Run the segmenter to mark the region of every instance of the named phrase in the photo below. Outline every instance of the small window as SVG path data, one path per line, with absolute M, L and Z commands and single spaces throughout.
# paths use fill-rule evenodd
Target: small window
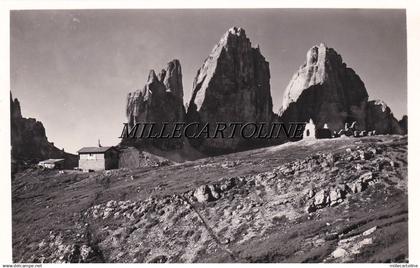
M 306 130 L 306 136 L 309 136 L 310 132 L 309 130 Z

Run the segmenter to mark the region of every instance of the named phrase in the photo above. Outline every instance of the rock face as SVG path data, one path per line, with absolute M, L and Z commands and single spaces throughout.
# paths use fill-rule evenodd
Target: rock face
M 10 108 L 11 118 L 12 120 L 17 119 L 23 118 L 22 117 L 20 103 L 18 99 L 16 98 L 14 99 L 13 100 L 12 95 L 10 92 Z
M 306 122 L 311 118 L 314 120 L 317 128 L 321 128 L 326 122 L 331 130 L 338 130 L 343 127 L 346 122 L 357 122 L 359 129 L 366 130 L 377 130 L 377 134 L 400 134 L 401 130 L 389 108 L 382 101 L 368 101 L 368 94 L 364 84 L 358 75 L 342 61 L 341 57 L 334 49 L 326 47 L 323 43 L 313 47 L 307 52 L 306 61 L 298 70 L 294 75 L 287 87 L 283 98 L 282 107 L 280 111 L 280 120 L 287 122 L 295 121 Z
M 185 127 L 192 122 L 196 125 L 188 129 L 193 131 L 181 138 L 159 139 L 123 139 L 122 145 L 134 146 L 143 149 L 149 145 L 167 151 L 173 151 L 184 148 L 187 143 L 200 153 L 208 156 L 228 153 L 281 143 L 285 139 L 245 139 L 241 134 L 249 135 L 255 128 L 249 128 L 244 133 L 239 129 L 232 135 L 232 125 L 228 126 L 222 135 L 216 135 L 216 125 L 221 122 L 229 124 L 236 123 L 247 124 L 278 121 L 286 123 L 291 122 L 307 122 L 312 118 L 316 129 L 322 129 L 326 123 L 330 130 L 338 132 L 347 123 L 357 122 L 357 131 L 362 130 L 366 132 L 374 131 L 378 134 L 404 134 L 403 122 L 399 123 L 394 117 L 390 109 L 382 101 L 369 101 L 368 93 L 362 80 L 352 69 L 347 67 L 338 53 L 322 44 L 312 47 L 306 55 L 306 61 L 294 75 L 285 92 L 283 99 L 283 105 L 279 115 L 273 113 L 270 86 L 270 77 L 269 64 L 261 53 L 259 47 L 253 47 L 243 28 L 233 27 L 226 32 L 199 69 L 194 80 L 192 94 L 186 112 L 183 103 L 183 91 L 181 66 L 178 60 L 173 60 L 157 75 L 154 70 L 150 71 L 146 85 L 141 89 L 128 94 L 126 112 L 130 130 L 138 123 L 156 123 L 153 131 L 145 130 L 157 137 L 166 123 L 183 122 Z M 173 129 L 175 124 L 167 128 Z M 268 132 L 268 128 L 262 131 Z
M 194 122 L 211 123 L 218 122 L 269 122 L 273 119 L 272 100 L 270 90 L 270 79 L 269 64 L 261 53 L 259 47 L 254 48 L 242 28 L 233 27 L 227 31 L 198 71 L 193 84 L 193 91 L 187 112 L 187 122 Z M 250 144 L 243 140 L 238 135 L 231 139 L 221 139 L 201 140 L 192 144 L 200 150 L 207 153 L 233 151 L 249 148 Z
M 153 122 L 156 123 L 156 131 L 161 128 L 163 122 L 180 122 L 184 121 L 185 111 L 183 104 L 183 91 L 181 66 L 179 60 L 173 60 L 167 64 L 166 69 L 163 69 L 157 76 L 154 70 L 150 71 L 146 85 L 141 89 L 128 94 L 126 110 L 126 114 L 130 128 L 137 123 Z M 148 140 L 141 140 L 140 143 L 151 143 L 161 149 L 174 149 L 182 147 L 183 142 L 182 139 L 162 140 L 160 139 L 156 141 Z
M 373 100 L 368 102 L 366 116 L 366 122 L 367 130 L 376 130 L 376 134 L 403 134 L 403 130 L 400 126 L 398 121 L 393 115 L 390 109 L 383 101 L 379 100 Z
M 10 93 L 11 134 L 11 144 L 12 148 L 11 152 L 12 160 L 12 172 L 24 167 L 26 165 L 36 163 L 39 161 L 51 158 L 65 158 L 65 167 L 69 168 L 77 166 L 77 156 L 72 154 L 67 153 L 55 147 L 53 143 L 48 141 L 44 127 L 42 123 L 33 118 L 26 118 L 22 117 L 20 104 L 18 99 L 13 99 Z
M 400 127 L 404 134 L 407 134 L 408 132 L 408 116 L 406 115 L 404 115 L 401 120 L 400 119 L 398 123 Z

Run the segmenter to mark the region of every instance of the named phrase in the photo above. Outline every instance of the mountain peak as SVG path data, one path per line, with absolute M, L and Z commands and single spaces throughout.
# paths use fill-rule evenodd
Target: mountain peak
M 340 74 L 351 73 L 351 69 L 347 68 L 345 63 L 343 63 L 341 55 L 339 54 L 332 48 L 327 47 L 324 42 L 318 45 L 312 46 L 308 51 L 306 55 L 306 61 L 298 70 L 294 75 L 287 87 L 283 97 L 282 108 L 283 112 L 292 103 L 296 101 L 303 92 L 306 89 L 316 85 L 322 85 L 327 83 L 336 88 L 341 88 L 343 87 L 341 79 L 337 76 L 343 76 Z M 355 88 L 364 91 L 359 94 L 368 96 L 363 84 L 357 76 L 358 84 Z
M 317 128 L 321 128 L 326 122 L 332 130 L 339 131 L 346 123 L 357 122 L 360 129 L 367 130 L 375 130 L 379 133 L 383 134 L 394 133 L 401 133 L 402 131 L 398 125 L 398 121 L 394 118 L 391 111 L 383 101 L 378 100 L 368 101 L 368 94 L 363 82 L 357 74 L 343 62 L 342 57 L 332 48 L 327 47 L 323 42 L 321 44 L 313 46 L 307 51 L 305 63 L 301 66 L 293 76 L 287 88 L 283 97 L 283 105 L 280 111 L 281 119 L 286 122 L 302 122 L 307 120 L 312 117 L 316 123 Z
M 202 66 L 199 70 L 194 82 L 193 88 L 194 94 L 194 102 L 198 109 L 200 109 L 205 95 L 205 90 L 199 90 L 202 88 L 207 89 L 209 81 L 211 80 L 216 71 L 216 67 L 219 63 L 221 55 L 223 51 L 230 55 L 236 55 L 238 51 L 240 56 L 243 53 L 248 56 L 254 54 L 261 61 L 265 62 L 265 58 L 261 54 L 259 47 L 255 48 L 253 47 L 243 28 L 239 27 L 233 27 L 228 29 L 222 37 L 214 47 Z M 242 60 L 238 58 L 238 62 Z
M 245 46 L 251 47 L 251 43 L 249 39 L 247 37 L 244 29 L 240 27 L 230 27 L 232 28 L 228 29 L 219 41 L 214 47 L 209 57 L 214 58 L 218 56 L 221 52 L 223 48 L 235 47 L 240 43 Z
M 237 26 L 233 27 L 232 27 L 228 30 L 226 34 L 229 35 L 229 34 L 239 36 L 237 37 L 241 36 L 245 36 L 246 38 L 245 30 L 243 28 L 239 27 L 235 27 Z
M 141 90 L 137 90 L 128 94 L 126 108 L 127 121 L 130 128 L 139 123 L 152 122 L 158 125 L 164 122 L 182 122 L 184 117 L 183 97 L 182 74 L 180 60 L 174 59 L 166 64 L 166 67 L 160 71 L 158 76 L 154 70 L 150 70 L 146 84 Z M 163 149 L 178 147 L 182 145 L 182 140 L 173 139 L 162 142 L 150 143 L 158 148 Z M 131 141 L 136 145 L 143 145 L 150 141 L 145 141 L 140 140 L 136 141 Z M 121 142 L 130 144 L 130 139 L 126 139 Z
M 244 28 L 232 27 L 222 37 L 198 71 L 193 84 L 193 92 L 188 109 L 187 119 L 191 121 L 203 122 L 214 121 L 269 122 L 272 118 L 272 100 L 270 90 L 270 77 L 269 64 L 261 53 L 260 49 L 252 47 L 251 42 L 246 36 Z M 235 151 L 246 143 L 243 138 L 238 135 L 229 140 L 205 140 L 200 144 L 192 145 L 205 153 L 213 150 L 222 151 Z
M 334 61 L 338 64 L 340 65 L 342 64 L 342 60 L 341 55 L 338 54 L 334 48 L 327 47 L 324 42 L 323 44 L 322 41 L 319 45 L 315 45 L 310 48 L 307 53 L 306 58 L 306 63 L 302 66 L 321 65 L 325 65 L 326 63 L 326 59 L 328 58 Z
M 159 80 L 154 70 L 153 69 L 149 71 L 148 79 L 147 80 L 147 84 L 149 84 L 153 83 L 157 81 L 159 81 Z
M 11 117 L 14 118 L 22 118 L 20 103 L 18 99 L 17 98 L 13 99 L 12 94 L 10 91 L 10 109 Z
M 180 98 L 182 99 L 183 97 L 183 93 L 182 74 L 181 65 L 178 59 L 174 59 L 167 64 L 166 70 L 162 70 L 163 74 L 161 76 L 162 82 L 164 83 L 167 92 L 171 92 L 176 95 Z

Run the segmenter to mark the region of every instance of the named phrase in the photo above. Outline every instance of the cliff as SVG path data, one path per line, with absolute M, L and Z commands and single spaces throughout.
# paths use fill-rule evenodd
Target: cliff
M 11 145 L 12 167 L 12 173 L 20 169 L 24 168 L 28 165 L 38 163 L 39 161 L 51 158 L 62 158 L 66 160 L 65 165 L 68 169 L 77 166 L 77 156 L 72 154 L 67 153 L 54 146 L 54 143 L 48 141 L 45 129 L 42 123 L 33 118 L 26 118 L 22 117 L 20 103 L 17 98 L 13 99 L 10 93 L 11 134 Z
M 233 27 L 227 31 L 211 52 L 198 71 L 193 84 L 193 90 L 187 113 L 187 121 L 207 123 L 211 124 L 217 122 L 269 122 L 273 119 L 272 104 L 270 89 L 270 77 L 269 64 L 261 53 L 259 47 L 253 47 L 243 28 Z M 218 138 L 196 141 L 192 144 L 201 151 L 208 153 L 218 153 L 236 151 L 249 148 L 256 145 L 244 140 L 240 135 L 236 135 L 231 139 Z
M 306 61 L 297 71 L 293 76 L 286 89 L 283 97 L 282 106 L 279 114 L 282 121 L 287 122 L 292 122 L 294 121 L 307 122 L 311 117 L 314 121 L 317 128 L 321 128 L 326 122 L 331 130 L 338 130 L 343 127 L 346 122 L 351 123 L 356 120 L 359 129 L 366 130 L 376 130 L 378 134 L 400 134 L 403 132 L 399 126 L 390 109 L 385 103 L 379 100 L 373 101 L 369 101 L 368 93 L 363 82 L 353 69 L 349 68 L 343 61 L 341 55 L 336 52 L 333 48 L 329 48 L 322 44 L 313 47 L 307 52 Z

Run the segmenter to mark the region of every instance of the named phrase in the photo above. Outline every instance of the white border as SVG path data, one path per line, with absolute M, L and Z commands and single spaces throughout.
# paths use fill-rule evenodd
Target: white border
M 190 0 L 118 1 L 113 0 L 107 1 L 91 1 L 87 0 L 29 1 L 20 0 L 14 1 L 0 1 L 0 123 L 0 146 L 1 152 L 0 173 L 0 206 L 1 210 L 0 225 L 0 264 L 12 263 L 11 218 L 11 194 L 10 171 L 10 116 L 9 101 L 10 79 L 10 52 L 9 11 L 18 9 L 118 9 L 141 8 L 147 9 L 158 8 L 382 8 L 398 8 L 407 9 L 407 35 L 408 57 L 408 90 L 409 144 L 409 234 L 409 260 L 411 264 L 420 264 L 419 230 L 416 226 L 420 226 L 419 215 L 419 206 L 420 177 L 420 165 L 419 161 L 420 149 L 420 128 L 416 123 L 420 122 L 419 104 L 420 96 L 419 80 L 420 70 L 420 8 L 419 1 L 371 0 L 353 0 L 344 2 L 343 0 L 320 0 L 316 1 L 304 0 L 286 0 L 282 1 L 264 0 L 253 1 L 241 0 Z

